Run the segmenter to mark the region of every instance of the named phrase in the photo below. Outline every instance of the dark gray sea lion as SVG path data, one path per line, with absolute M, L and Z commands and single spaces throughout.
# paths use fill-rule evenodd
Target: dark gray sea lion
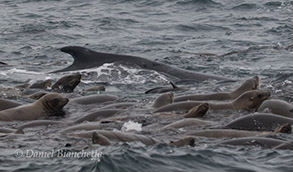
M 195 131 L 189 133 L 186 135 L 193 136 L 201 137 L 218 138 L 229 137 L 229 138 L 248 137 L 259 136 L 263 136 L 272 135 L 278 133 L 291 133 L 292 128 L 290 124 L 287 123 L 277 128 L 272 132 L 273 131 L 262 131 L 264 132 L 256 131 L 239 130 L 231 129 L 211 129 Z
M 96 52 L 83 47 L 75 46 L 62 47 L 60 51 L 70 54 L 74 59 L 74 63 L 67 68 L 55 71 L 53 72 L 61 72 L 78 70 L 90 68 L 97 67 L 101 66 L 106 63 L 111 63 L 118 62 L 130 64 L 135 65 L 143 69 L 153 70 L 185 80 L 191 80 L 202 81 L 210 79 L 221 80 L 229 80 L 228 78 L 207 74 L 191 71 L 181 69 L 169 66 L 165 64 L 149 60 L 144 58 L 132 56 L 104 53 Z
M 117 97 L 112 95 L 98 94 L 100 95 L 93 95 L 78 97 L 70 100 L 70 102 L 79 104 L 84 105 L 95 104 L 99 104 L 111 101 L 113 101 L 117 100 Z
M 246 115 L 242 117 L 236 119 L 232 121 L 223 128 L 227 128 L 243 130 L 260 131 L 272 131 L 282 125 L 288 123 L 291 125 L 293 125 L 293 119 L 291 118 L 285 117 L 278 115 L 266 113 L 255 113 L 257 114 Z
M 223 93 L 219 93 L 203 94 L 191 95 L 175 97 L 174 102 L 178 102 L 192 100 L 196 101 L 213 100 L 228 100 L 237 98 L 239 96 L 245 92 L 251 90 L 256 90 L 259 84 L 259 78 L 258 76 L 254 76 L 254 77 L 247 80 L 238 88 L 235 90 L 231 92 Z
M 202 127 L 203 126 L 210 126 L 214 123 L 211 121 L 203 120 L 195 118 L 186 118 L 182 119 L 178 121 L 174 122 L 163 127 L 163 129 L 179 128 L 190 127 L 188 126 L 193 126 L 193 125 Z
M 102 119 L 109 118 L 107 117 L 112 117 L 114 115 L 118 113 L 125 112 L 125 110 L 121 109 L 101 109 L 96 111 L 85 115 L 86 116 L 81 117 L 73 122 L 76 123 L 80 123 L 86 121 L 94 121 L 94 120 L 98 121 Z
M 19 106 L 17 107 L 1 111 L 0 112 L 0 121 L 4 121 L 23 120 L 35 120 L 55 115 L 59 115 L 62 110 L 63 107 L 67 104 L 68 100 L 68 99 L 63 97 L 58 94 L 53 93 L 43 96 L 42 98 L 31 104 Z
M 289 117 L 293 118 L 293 105 L 286 102 L 282 100 L 270 99 L 272 100 L 265 100 L 258 109 L 257 111 L 260 112 L 267 112 L 280 115 L 282 116 Z
M 22 130 L 26 128 L 38 127 L 39 126 L 44 126 L 59 125 L 67 125 L 72 123 L 68 122 L 61 121 L 47 120 L 36 120 L 38 121 L 33 121 L 27 122 L 16 127 L 17 129 L 21 129 Z
M 101 85 L 97 85 L 99 86 L 95 86 L 87 89 L 84 91 L 105 91 L 105 89 L 106 91 L 105 86 Z
M 241 145 L 245 146 L 246 145 L 255 146 L 259 146 L 265 148 L 273 148 L 282 144 L 285 143 L 284 141 L 276 139 L 260 137 L 243 137 L 245 138 L 240 138 L 228 140 L 221 142 L 220 143 L 220 144 L 237 145 Z
M 158 142 L 154 139 L 150 137 L 142 135 L 136 134 L 125 133 L 116 131 L 97 130 L 92 130 L 92 131 L 79 132 L 70 134 L 70 135 L 75 136 L 86 138 L 91 138 L 93 137 L 93 133 L 95 132 L 99 135 L 101 135 L 105 137 L 110 141 L 119 142 L 140 142 L 146 145 L 152 145 Z
M 153 88 L 149 90 L 146 91 L 145 94 L 158 93 L 162 93 L 169 92 L 173 91 L 174 93 L 174 91 L 185 90 L 185 89 L 177 87 L 173 82 L 170 82 L 170 83 L 172 87 L 173 88 L 167 87 L 159 87 Z
M 185 137 L 175 141 L 170 141 L 170 144 L 175 146 L 180 147 L 188 145 L 191 146 L 195 146 L 196 139 L 194 137 L 190 136 L 187 136 Z
M 283 144 L 278 145 L 272 149 L 283 150 L 293 150 L 293 141 L 288 141 L 290 142 L 281 143 Z
M 152 107 L 157 108 L 159 108 L 166 105 L 173 103 L 174 98 L 174 94 L 172 92 L 168 92 L 168 93 L 163 94 L 158 97 L 153 104 Z
M 78 74 L 72 74 L 64 76 L 57 81 L 57 82 L 53 84 L 52 89 L 53 90 L 61 90 L 59 91 L 70 93 L 68 92 L 73 92 L 73 91 L 75 88 L 80 82 L 81 78 L 81 74 L 77 73 Z
M 99 122 L 85 122 L 83 123 L 79 123 L 81 124 L 74 125 L 67 127 L 66 128 L 61 130 L 60 133 L 68 133 L 76 131 L 84 130 L 88 131 L 89 130 L 99 130 L 103 129 L 104 125 L 103 124 L 105 123 Z M 119 127 L 121 127 L 120 125 Z M 117 127 L 116 129 L 118 129 Z
M 137 103 L 133 102 L 121 102 L 119 103 L 115 103 L 107 105 L 102 107 L 101 109 L 117 109 L 115 108 L 120 109 L 127 109 L 127 108 L 135 106 Z
M 0 98 L 0 111 L 8 109 L 17 107 L 23 104 L 9 100 Z
M 47 79 L 49 80 L 42 81 L 38 81 L 34 83 L 30 86 L 27 88 L 33 88 L 31 89 L 35 88 L 40 89 L 45 89 L 45 90 L 51 87 L 52 81 L 51 79 Z
M 254 110 L 258 108 L 264 100 L 266 100 L 270 95 L 271 94 L 267 91 L 257 90 L 253 90 L 245 92 L 236 99 L 232 101 L 228 102 L 216 103 L 212 103 L 208 102 L 210 110 L 221 110 L 225 109 L 240 110 Z M 199 101 L 187 101 L 183 102 L 178 102 L 164 106 L 154 111 L 157 112 L 162 112 L 181 111 L 187 111 L 194 107 L 198 105 L 207 102 Z

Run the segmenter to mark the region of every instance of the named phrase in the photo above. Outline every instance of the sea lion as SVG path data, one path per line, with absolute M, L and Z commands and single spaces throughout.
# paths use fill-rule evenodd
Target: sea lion
M 237 129 L 242 130 L 261 131 L 272 131 L 276 128 L 284 124 L 288 123 L 291 125 L 293 125 L 293 119 L 291 118 L 285 117 L 278 115 L 266 113 L 254 113 L 256 114 L 246 115 L 244 116 L 236 119 L 232 121 L 228 124 L 223 127 L 224 128 Z
M 153 117 L 164 118 L 164 117 L 169 118 L 177 117 L 190 118 L 196 118 L 203 117 L 207 112 L 209 108 L 209 104 L 207 103 L 203 103 L 201 104 L 200 104 L 194 107 L 187 112 L 188 113 L 180 114 L 165 113 L 157 114 L 153 115 Z
M 221 110 L 225 109 L 240 110 L 254 110 L 258 108 L 264 100 L 266 100 L 269 96 L 270 98 L 270 92 L 266 91 L 258 90 L 253 90 L 245 92 L 236 99 L 232 101 L 228 102 L 216 103 L 212 103 L 208 102 L 210 110 Z M 187 111 L 191 109 L 193 107 L 200 104 L 206 102 L 194 101 L 188 101 L 184 102 L 177 102 L 172 104 L 166 105 L 154 111 L 155 113 L 158 112 L 182 111 Z
M 174 102 L 188 101 L 189 100 L 195 101 L 214 100 L 227 100 L 234 99 L 238 97 L 245 92 L 251 90 L 256 90 L 259 84 L 259 77 L 257 76 L 255 76 L 245 81 L 240 87 L 235 90 L 231 92 L 224 93 L 220 93 L 202 94 L 193 95 L 183 96 L 175 97 Z
M 290 124 L 287 123 L 277 128 L 272 132 L 273 131 L 263 131 L 265 132 L 253 131 L 240 130 L 230 129 L 211 129 L 195 131 L 189 133 L 186 135 L 193 136 L 201 137 L 218 138 L 229 137 L 229 138 L 248 137 L 259 136 L 263 136 L 272 135 L 278 133 L 291 133 L 291 130 L 292 128 Z
M 87 89 L 84 91 L 105 91 L 105 89 L 106 91 L 105 86 L 101 85 L 97 85 L 99 86 L 95 86 Z
M 61 131 L 58 132 L 63 133 L 68 133 L 81 130 L 100 130 L 104 128 L 103 122 L 86 122 L 82 123 L 75 125 L 67 127 L 66 128 L 61 130 Z M 118 127 L 116 128 L 117 130 L 118 128 Z M 118 126 L 120 127 L 122 126 Z
M 113 101 L 117 100 L 118 97 L 111 95 L 100 94 L 98 95 L 93 95 L 78 97 L 70 100 L 70 103 L 74 103 L 83 105 L 96 104 L 101 104 L 106 102 Z
M 101 109 L 117 109 L 115 108 L 122 109 L 127 109 L 127 108 L 135 106 L 137 103 L 133 102 L 121 102 L 119 103 L 115 103 L 107 105 L 102 107 Z
M 282 100 L 271 99 L 269 100 L 265 100 L 258 109 L 257 111 L 260 112 L 266 112 L 276 114 L 287 117 L 289 117 L 293 118 L 293 105 L 286 102 Z
M 42 97 L 48 93 L 46 92 L 37 92 L 35 93 L 34 93 L 28 96 L 30 98 L 36 100 L 40 99 Z
M 38 121 L 33 121 L 27 122 L 16 127 L 19 131 L 20 129 L 22 130 L 26 128 L 30 128 L 39 126 L 43 126 L 58 125 L 68 125 L 72 123 L 68 122 L 59 121 L 49 120 L 36 120 Z
M 214 123 L 211 121 L 203 120 L 195 118 L 185 118 L 180 120 L 167 125 L 162 128 L 163 129 L 180 128 L 181 128 L 192 126 L 194 125 L 199 126 L 210 126 Z
M 112 116 L 118 113 L 125 112 L 125 110 L 121 109 L 100 109 L 98 110 L 85 115 L 74 121 L 74 123 L 80 123 L 84 121 L 95 121 L 93 120 L 99 121 L 99 120 L 107 118 Z
M 170 81 L 169 83 L 171 84 L 172 88 L 166 87 L 159 87 L 153 88 L 149 90 L 146 91 L 145 94 L 158 93 L 162 93 L 174 91 L 185 90 L 185 89 L 177 87 L 174 83 Z
M 75 46 L 69 46 L 61 48 L 61 51 L 70 54 L 74 59 L 73 64 L 66 68 L 52 72 L 54 73 L 58 72 L 71 71 L 97 67 L 101 66 L 106 63 L 112 63 L 116 62 L 125 63 L 138 66 L 143 69 L 154 70 L 158 72 L 176 77 L 182 80 L 191 80 L 202 81 L 210 79 L 219 80 L 232 80 L 227 78 L 226 78 L 209 74 L 202 73 L 191 71 L 181 69 L 169 66 L 165 64 L 149 60 L 144 58 L 132 56 L 96 52 L 83 47 Z
M 237 145 L 242 145 L 259 146 L 265 148 L 273 148 L 282 144 L 285 143 L 284 141 L 276 139 L 260 137 L 245 137 L 243 138 L 238 138 L 229 140 L 225 140 L 225 141 L 218 143 L 220 144 Z
M 27 88 L 35 89 L 33 88 L 40 89 L 45 89 L 45 90 L 51 87 L 52 81 L 51 79 L 48 79 L 44 81 L 38 81 L 34 83 L 30 86 Z
M 207 103 L 203 103 L 201 104 L 200 104 L 196 106 L 191 109 L 185 114 L 182 116 L 185 118 L 194 118 L 203 117 L 207 112 L 209 108 L 209 104 Z
M 119 142 L 140 142 L 146 145 L 152 145 L 158 142 L 154 139 L 150 137 L 142 135 L 136 134 L 125 133 L 117 131 L 96 130 L 95 130 L 90 130 L 92 131 L 78 132 L 69 134 L 67 135 L 80 137 L 87 138 L 91 138 L 93 137 L 93 133 L 95 132 L 99 135 L 97 136 L 101 135 L 105 137 L 110 141 Z M 100 137 L 98 137 L 94 139 L 98 139 Z M 96 140 L 97 143 L 100 141 Z
M 34 120 L 55 115 L 60 115 L 61 111 L 62 113 L 62 108 L 68 103 L 68 99 L 63 97 L 59 94 L 53 93 L 43 96 L 42 98 L 31 104 L 19 106 L 17 107 L 1 111 L 0 112 L 0 121 L 24 120 Z
M 279 145 L 278 145 L 272 149 L 283 150 L 293 150 L 293 142 L 291 141 L 283 143 Z
M 80 82 L 81 78 L 81 74 L 77 73 L 76 74 L 72 74 L 64 76 L 57 81 L 57 82 L 53 84 L 52 89 L 52 90 L 66 92 L 66 93 L 73 92 L 73 91 L 75 88 Z
M 20 89 L 24 89 L 28 88 L 33 89 L 45 89 L 45 90 L 51 87 L 52 81 L 51 79 L 48 79 L 44 81 L 41 80 L 37 81 L 31 85 L 32 84 L 27 83 L 15 86 L 15 88 Z
M 93 132 L 92 136 L 92 140 L 93 144 L 98 144 L 104 146 L 106 146 L 111 145 L 110 140 L 106 137 L 102 135 L 97 133 L 98 132 Z
M 172 92 L 168 92 L 168 93 L 163 94 L 158 97 L 153 104 L 152 107 L 157 108 L 159 108 L 166 105 L 173 103 L 174 98 L 174 94 Z
M 8 109 L 17 107 L 23 105 L 20 103 L 9 100 L 0 98 L 0 111 Z
M 187 136 L 183 138 L 181 138 L 178 140 L 174 141 L 170 141 L 170 145 L 173 145 L 177 147 L 181 147 L 187 145 L 191 146 L 195 146 L 195 141 L 197 140 L 193 137 L 191 136 Z

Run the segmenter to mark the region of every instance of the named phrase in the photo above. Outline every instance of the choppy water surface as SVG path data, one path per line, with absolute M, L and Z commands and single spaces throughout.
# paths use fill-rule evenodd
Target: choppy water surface
M 96 51 L 134 55 L 143 57 L 186 69 L 214 74 L 240 80 L 235 83 L 218 83 L 214 81 L 207 81 L 203 83 L 187 82 L 178 83 L 182 87 L 192 88 L 187 92 L 178 93 L 174 95 L 233 90 L 245 79 L 258 75 L 261 79 L 261 87 L 270 90 L 273 97 L 291 102 L 293 93 L 293 45 L 293 1 L 257 1 L 179 0 L 162 1 L 146 0 L 135 1 L 127 0 L 88 0 L 84 1 L 74 0 L 17 0 L 11 1 L 1 0 L 0 5 L 0 33 L 1 37 L 0 48 L 0 61 L 7 63 L 11 66 L 0 67 L 0 78 L 1 88 L 11 87 L 25 82 L 51 78 L 55 80 L 64 74 L 49 74 L 49 72 L 69 66 L 73 60 L 69 55 L 62 53 L 59 49 L 64 46 L 75 45 L 87 47 Z M 72 144 L 79 150 L 89 146 L 88 150 L 98 150 L 102 155 L 93 159 L 89 158 L 42 158 L 38 159 L 26 157 L 18 158 L 14 156 L 15 149 L 25 150 L 29 149 L 43 151 L 49 151 L 53 149 L 63 149 L 68 140 L 50 135 L 60 128 L 49 127 L 26 131 L 26 137 L 6 139 L 1 139 L 0 147 L 1 151 L 0 157 L 1 169 L 9 171 L 38 171 L 46 169 L 57 171 L 69 170 L 78 171 L 193 171 L 291 171 L 293 151 L 280 151 L 249 147 L 232 147 L 201 144 L 194 147 L 175 148 L 166 144 L 161 144 L 147 147 L 138 143 L 124 144 L 120 143 L 106 148 L 102 147 L 92 148 L 89 140 L 70 140 Z M 83 75 L 83 80 L 76 92 L 100 82 L 107 82 L 107 93 L 117 95 L 124 99 L 142 103 L 148 105 L 155 99 L 157 95 L 143 95 L 144 91 L 150 88 L 168 84 L 168 78 L 153 71 L 147 71 L 115 64 L 107 64 L 96 69 L 81 71 Z M 243 114 L 223 115 L 217 118 L 226 118 L 219 122 L 219 126 Z M 115 69 L 127 75 L 111 75 L 102 73 L 103 69 Z M 0 96 L 27 102 L 24 98 L 4 93 Z M 291 140 L 292 136 L 287 136 L 281 139 Z M 17 125 L 13 122 L 10 126 Z

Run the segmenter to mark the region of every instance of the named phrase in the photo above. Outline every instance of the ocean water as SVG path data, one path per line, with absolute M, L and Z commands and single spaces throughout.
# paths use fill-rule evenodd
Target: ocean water
M 12 99 L 25 103 L 30 101 L 15 92 L 6 92 L 5 88 L 25 83 L 50 78 L 55 80 L 68 73 L 51 74 L 52 71 L 64 68 L 74 62 L 70 56 L 61 52 L 60 48 L 71 45 L 83 46 L 96 51 L 139 56 L 189 70 L 233 78 L 239 82 L 226 83 L 213 81 L 197 82 L 179 82 L 178 86 L 191 89 L 186 92 L 177 92 L 174 96 L 195 93 L 203 93 L 233 90 L 245 79 L 258 75 L 261 80 L 261 88 L 272 92 L 272 97 L 292 102 L 293 88 L 293 1 L 285 0 L 281 1 L 263 0 L 259 1 L 245 0 L 241 1 L 233 0 L 166 0 L 83 0 L 0 0 L 0 61 L 10 65 L 0 68 L 1 97 Z M 52 134 L 58 131 L 63 127 L 49 126 L 25 131 L 26 135 L 0 139 L 0 171 L 120 171 L 217 171 L 292 171 L 293 151 L 275 150 L 253 147 L 220 146 L 211 142 L 202 142 L 193 147 L 188 146 L 177 148 L 164 143 L 148 146 L 138 143 L 119 143 L 106 147 L 92 145 L 89 140 L 58 137 Z M 159 73 L 116 64 L 106 64 L 101 67 L 80 71 L 83 75 L 82 81 L 75 92 L 105 82 L 107 93 L 119 96 L 125 101 L 133 101 L 147 107 L 154 101 L 157 95 L 145 95 L 144 91 L 154 87 L 168 85 L 168 78 Z M 30 150 L 36 152 L 57 152 L 66 149 L 91 152 L 91 156 L 83 157 L 49 156 L 32 156 Z M 218 114 L 208 113 L 208 119 L 217 121 L 217 126 L 221 126 L 235 118 L 245 114 L 245 112 L 222 112 Z M 62 120 L 70 120 L 76 118 L 75 110 L 85 114 L 88 109 L 74 109 L 66 108 L 70 115 Z M 277 138 L 284 140 L 293 140 L 291 135 L 278 135 Z M 1 126 L 13 127 L 19 123 L 2 123 Z M 162 140 L 169 139 L 170 135 L 162 137 Z M 67 144 L 74 145 L 67 148 Z

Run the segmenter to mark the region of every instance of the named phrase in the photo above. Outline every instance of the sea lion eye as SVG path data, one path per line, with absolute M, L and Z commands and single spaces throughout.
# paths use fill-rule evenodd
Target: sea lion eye
M 293 112 L 293 109 L 291 109 L 290 112 Z
M 53 105 L 57 105 L 59 103 L 59 99 L 57 98 L 55 98 L 51 101 Z
M 261 98 L 263 97 L 263 94 L 257 94 L 259 95 L 256 97 Z

